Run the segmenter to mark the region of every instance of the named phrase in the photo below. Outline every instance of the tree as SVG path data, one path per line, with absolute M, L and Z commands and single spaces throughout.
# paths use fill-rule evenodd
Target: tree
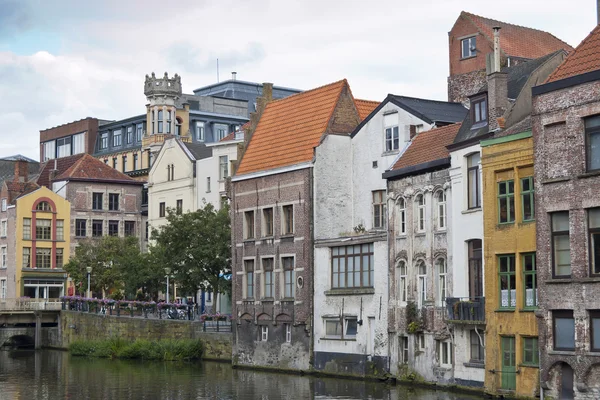
M 175 276 L 175 280 L 180 289 L 189 294 L 194 293 L 199 289 L 212 290 L 215 299 L 218 293 L 225 293 L 229 291 L 230 281 L 225 278 L 231 274 L 230 225 L 229 208 L 226 204 L 218 211 L 210 204 L 206 204 L 203 208 L 190 212 L 179 214 L 169 208 L 166 224 L 152 231 L 152 239 L 154 243 L 151 247 L 150 252 L 151 256 L 165 267 L 169 267 Z

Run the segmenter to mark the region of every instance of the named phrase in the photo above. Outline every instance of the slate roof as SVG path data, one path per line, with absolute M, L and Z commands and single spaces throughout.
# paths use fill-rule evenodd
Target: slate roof
M 433 100 L 416 98 L 391 94 L 387 97 L 395 104 L 416 116 L 429 123 L 452 123 L 461 122 L 464 118 L 468 110 L 460 103 L 454 103 L 450 102 Z
M 449 152 L 446 146 L 452 143 L 461 126 L 461 123 L 457 123 L 433 129 L 419 133 L 412 141 L 404 152 L 391 168 L 390 171 L 399 171 L 411 167 L 417 167 L 422 164 L 429 163 L 435 161 L 447 159 L 449 164 Z
M 598 70 L 600 70 L 600 25 L 597 25 L 590 33 L 577 47 L 549 77 L 546 82 L 551 82 Z
M 491 19 L 463 11 L 460 16 L 465 18 L 470 21 L 477 27 L 478 31 L 491 41 L 493 40 L 493 27 L 497 26 L 501 27 L 500 36 L 500 47 L 506 55 L 516 57 L 530 59 L 535 59 L 560 50 L 572 51 L 574 49 L 570 45 L 547 32 L 535 29 L 507 23 Z
M 313 149 L 318 145 L 321 138 L 327 129 L 338 101 L 345 87 L 351 95 L 346 79 L 320 87 L 277 100 L 268 103 L 259 121 L 237 171 L 235 175 L 240 175 L 298 164 L 311 161 L 313 157 Z
M 380 102 L 367 100 L 357 99 L 355 99 L 355 103 L 361 120 L 365 119 L 369 114 L 379 106 Z
M 15 164 L 17 160 L 28 161 L 28 171 L 29 179 L 33 179 L 39 171 L 40 167 L 40 163 L 20 155 L 16 155 L 0 159 L 0 184 L 6 180 L 12 180 L 14 176 Z
M 212 155 L 212 148 L 207 147 L 204 143 L 195 143 L 181 142 L 191 153 L 195 160 L 199 160 L 211 157 Z

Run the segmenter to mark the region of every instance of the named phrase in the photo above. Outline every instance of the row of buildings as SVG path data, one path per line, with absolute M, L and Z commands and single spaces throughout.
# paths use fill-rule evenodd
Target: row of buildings
M 495 395 L 587 399 L 600 397 L 598 353 L 600 310 L 596 261 L 600 199 L 596 196 L 600 154 L 596 137 L 600 129 L 600 30 L 598 26 L 576 49 L 547 33 L 462 12 L 449 34 L 449 102 L 443 102 L 389 95 L 380 103 L 355 100 L 346 79 L 275 101 L 266 96 L 257 111 L 258 118 L 246 127 L 244 150 L 231 179 L 234 346 L 234 363 L 238 365 L 364 376 L 390 375 L 402 379 L 478 388 Z

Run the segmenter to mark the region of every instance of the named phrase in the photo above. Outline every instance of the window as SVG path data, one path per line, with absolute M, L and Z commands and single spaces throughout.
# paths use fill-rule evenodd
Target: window
M 397 234 L 402 235 L 406 234 L 406 209 L 405 202 L 404 198 L 399 198 L 397 202 Z
M 56 141 L 53 140 L 46 142 L 43 143 L 43 161 L 45 161 L 56 158 L 55 142 Z
M 468 242 L 469 264 L 469 291 L 471 298 L 478 298 L 483 296 L 483 282 L 482 259 L 482 241 L 479 239 L 475 239 Z
M 60 241 L 64 240 L 64 220 L 56 220 L 56 240 Z
M 591 270 L 591 275 L 600 275 L 600 208 L 588 209 L 588 219 L 589 241 L 589 255 Z
M 273 208 L 266 208 L 262 210 L 263 233 L 263 237 L 269 237 L 273 236 Z
M 425 209 L 426 203 L 425 198 L 423 194 L 416 195 L 415 203 L 416 209 L 416 214 L 415 212 L 416 218 L 417 232 L 425 232 L 425 214 L 426 210 Z
M 522 337 L 523 349 L 523 358 L 522 363 L 526 365 L 535 366 L 539 366 L 539 359 L 538 338 L 536 337 Z
M 109 193 L 109 210 L 114 211 L 120 210 L 119 209 L 119 194 L 117 193 Z
M 599 115 L 588 118 L 585 119 L 586 154 L 587 162 L 587 170 L 592 171 L 600 169 L 600 115 Z
M 522 256 L 523 265 L 523 269 L 524 291 L 525 289 L 524 297 L 525 301 L 524 306 L 526 308 L 535 308 L 538 306 L 537 287 L 537 280 L 536 257 L 536 253 L 529 253 Z
M 6 237 L 7 235 L 7 220 L 2 220 L 0 223 L 0 236 L 2 237 Z
M 166 213 L 166 207 L 164 202 L 160 202 L 159 205 L 159 217 L 165 217 Z
M 417 263 L 417 291 L 418 299 L 417 297 L 418 308 L 422 308 L 426 300 L 427 294 L 427 268 L 423 260 L 419 260 Z
M 112 165 L 113 169 L 117 169 L 118 164 L 117 159 L 117 157 L 113 157 L 112 161 Z
M 206 179 L 206 192 L 209 193 L 211 192 L 211 179 L 212 178 L 208 177 Z
M 71 137 L 64 137 L 66 138 L 61 138 L 56 140 L 57 156 L 58 157 L 66 157 L 71 155 Z
M 516 284 L 515 261 L 515 255 L 504 255 L 498 257 L 499 267 L 500 300 L 500 308 L 505 308 L 514 309 L 516 302 Z
M 47 202 L 43 201 L 39 203 L 38 203 L 36 207 L 36 209 L 37 211 L 50 212 L 52 211 L 51 208 L 50 204 Z
M 124 235 L 127 236 L 135 236 L 135 221 L 124 221 Z
M 481 207 L 480 188 L 480 176 L 479 171 L 480 155 L 478 152 L 467 157 L 467 161 L 468 187 L 468 209 L 477 208 Z
M 131 144 L 133 140 L 133 126 L 128 126 L 126 130 L 126 143 Z
M 71 154 L 77 154 L 84 153 L 86 145 L 85 140 L 85 133 L 78 133 L 80 134 L 73 135 L 72 138 L 72 150 Z
M 400 363 L 404 364 L 408 364 L 409 352 L 409 338 L 406 336 L 400 336 L 399 339 L 399 353 Z
M 398 298 L 400 302 L 407 302 L 407 266 L 405 260 L 398 261 L 397 275 L 398 273 Z
M 23 221 L 23 239 L 26 240 L 30 240 L 31 238 L 31 218 L 24 218 Z
M 261 328 L 261 341 L 265 341 L 265 343 L 268 339 L 268 326 L 262 325 Z
M 332 288 L 373 287 L 374 275 L 374 243 L 337 247 L 332 247 Z
M 575 331 L 573 314 L 573 310 L 554 310 L 552 313 L 553 317 L 554 349 L 557 350 L 575 351 Z
M 386 213 L 385 194 L 385 190 L 381 190 L 372 192 L 373 212 L 373 228 L 378 228 L 383 229 L 386 225 L 387 214 Z
M 137 124 L 136 127 L 136 141 L 140 142 L 142 141 L 143 131 L 143 124 Z
M 1 211 L 4 212 L 7 210 L 7 200 L 8 199 L 4 198 L 1 201 Z
M 197 141 L 204 142 L 205 140 L 205 133 L 204 122 L 197 121 L 196 124 L 196 135 Z
M 51 268 L 51 249 L 49 248 L 37 248 L 36 251 L 36 268 Z
M 254 211 L 246 211 L 244 214 L 244 239 L 253 239 L 255 234 L 254 223 Z
M 51 220 L 47 219 L 36 219 L 36 239 L 41 240 L 51 240 Z
M 284 323 L 285 337 L 285 342 L 287 343 L 291 343 L 292 332 L 292 328 L 290 323 Z
M 295 298 L 295 277 L 294 264 L 295 262 L 294 257 L 282 257 L 283 270 L 284 294 L 284 298 Z
M 244 260 L 244 264 L 246 280 L 246 299 L 250 299 L 254 298 L 254 260 Z
M 425 349 L 425 335 L 422 333 L 417 335 L 416 336 L 417 347 L 419 351 L 424 351 Z
M 171 126 L 172 122 L 171 115 L 172 115 L 171 111 L 167 111 L 166 131 L 167 134 L 169 134 L 171 133 Z
M 0 299 L 6 299 L 7 287 L 6 282 L 8 281 L 5 279 L 0 279 Z
M 533 177 L 527 177 L 521 179 L 521 188 L 522 210 L 523 215 L 522 216 L 523 221 L 533 221 L 535 218 L 535 213 L 534 190 L 534 184 Z
M 274 258 L 262 258 L 263 280 L 264 281 L 263 296 L 265 298 L 275 298 L 274 287 L 274 281 L 273 270 Z
M 103 221 L 101 220 L 93 220 L 92 223 L 92 236 L 95 237 L 99 237 L 103 236 Z
M 446 260 L 443 258 L 438 258 L 436 261 L 436 267 L 438 274 L 438 300 L 439 298 L 438 305 L 441 306 L 445 306 L 446 302 L 445 302 L 447 294 L 447 269 Z
M 219 156 L 219 180 L 223 180 L 229 176 L 228 171 L 228 156 Z
M 286 205 L 282 207 L 282 212 L 283 216 L 282 221 L 282 235 L 290 234 L 294 234 L 294 215 L 293 213 L 294 209 L 293 205 Z
M 136 153 L 134 154 L 133 155 L 133 166 L 132 170 L 134 171 L 138 169 L 138 154 Z
M 449 341 L 445 341 L 439 340 L 437 341 L 438 347 L 437 345 L 438 351 L 438 358 L 440 366 L 445 367 L 451 367 L 452 363 L 452 343 Z
M 100 149 L 104 149 L 108 148 L 108 132 L 104 132 L 101 134 Z
M 473 123 L 473 127 L 479 127 L 483 125 L 487 122 L 487 100 L 485 96 L 480 98 L 474 99 L 471 102 L 471 116 Z
M 326 337 L 331 338 L 342 338 L 342 324 L 340 319 L 336 318 L 337 319 L 326 319 L 324 320 L 325 328 L 325 333 Z
M 553 263 L 553 277 L 560 278 L 567 278 L 571 276 L 571 263 L 570 248 L 569 225 L 569 215 L 568 211 L 563 211 L 559 212 L 551 213 L 552 231 Z
M 177 136 L 181 136 L 182 120 L 180 117 L 176 117 L 175 122 L 175 133 Z
M 152 134 L 154 134 L 156 133 L 155 126 L 155 112 L 156 111 L 152 110 L 151 118 L 152 124 Z
M 499 219 L 499 223 L 513 223 L 515 220 L 514 190 L 514 182 L 513 180 L 498 182 L 498 201 Z
M 344 337 L 349 339 L 354 338 L 356 337 L 357 333 L 358 322 L 356 317 L 349 317 L 345 318 L 345 330 Z
M 92 208 L 94 210 L 102 210 L 103 208 L 103 193 L 93 193 L 93 197 Z
M 176 211 L 178 215 L 182 214 L 183 210 L 183 200 L 181 199 L 177 199 L 176 202 Z
M 394 151 L 399 150 L 399 126 L 394 126 L 385 128 L 385 134 L 386 152 Z
M 127 170 L 127 156 L 122 156 L 122 172 L 126 172 Z
M 7 248 L 6 246 L 2 246 L 1 248 L 0 246 L 0 268 L 7 268 Z
M 475 330 L 470 330 L 470 362 L 475 363 L 483 363 L 485 359 L 484 356 L 484 332 L 479 332 Z
M 118 236 L 119 225 L 119 221 L 111 220 L 108 223 L 108 234 L 111 236 Z
M 446 192 L 443 190 L 438 191 L 436 196 L 437 204 L 437 228 L 441 230 L 446 228 Z
M 219 141 L 224 138 L 227 134 L 228 126 L 226 125 L 222 125 L 216 124 L 214 125 L 215 135 L 215 140 L 218 141 Z
M 61 248 L 57 248 L 56 251 L 56 256 L 55 268 L 62 268 L 64 264 L 63 249 Z
M 158 133 L 163 133 L 163 110 L 159 110 L 158 113 Z
M 113 131 L 113 147 L 115 147 L 120 146 L 122 142 L 121 139 L 121 131 L 120 129 L 118 130 Z
M 75 224 L 75 230 L 76 228 L 75 235 L 77 237 L 86 237 L 87 235 L 87 229 L 86 224 L 87 226 L 87 221 L 84 219 L 76 219 Z
M 29 247 L 24 247 L 23 250 L 23 268 L 30 268 L 31 266 L 31 248 Z
M 589 310 L 590 318 L 590 350 L 596 352 L 600 351 L 600 310 Z
M 475 36 L 461 40 L 461 58 L 467 58 L 476 56 L 476 37 Z
M 352 340 L 356 338 L 358 326 L 358 321 L 356 316 L 346 316 L 342 318 L 336 318 L 324 319 L 325 329 L 325 334 L 327 338 L 347 339 Z

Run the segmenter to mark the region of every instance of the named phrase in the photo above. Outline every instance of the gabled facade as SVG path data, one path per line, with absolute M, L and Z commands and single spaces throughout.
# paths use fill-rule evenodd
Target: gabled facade
M 597 278 L 600 273 L 600 242 L 598 232 L 600 209 L 600 176 L 600 148 L 598 144 L 600 120 L 600 26 L 597 26 L 545 83 L 533 89 L 533 134 L 537 237 L 537 260 L 539 280 L 539 313 L 540 376 L 542 393 L 546 398 L 563 399 L 587 399 L 600 397 L 600 366 L 597 354 L 600 350 L 600 285 Z

